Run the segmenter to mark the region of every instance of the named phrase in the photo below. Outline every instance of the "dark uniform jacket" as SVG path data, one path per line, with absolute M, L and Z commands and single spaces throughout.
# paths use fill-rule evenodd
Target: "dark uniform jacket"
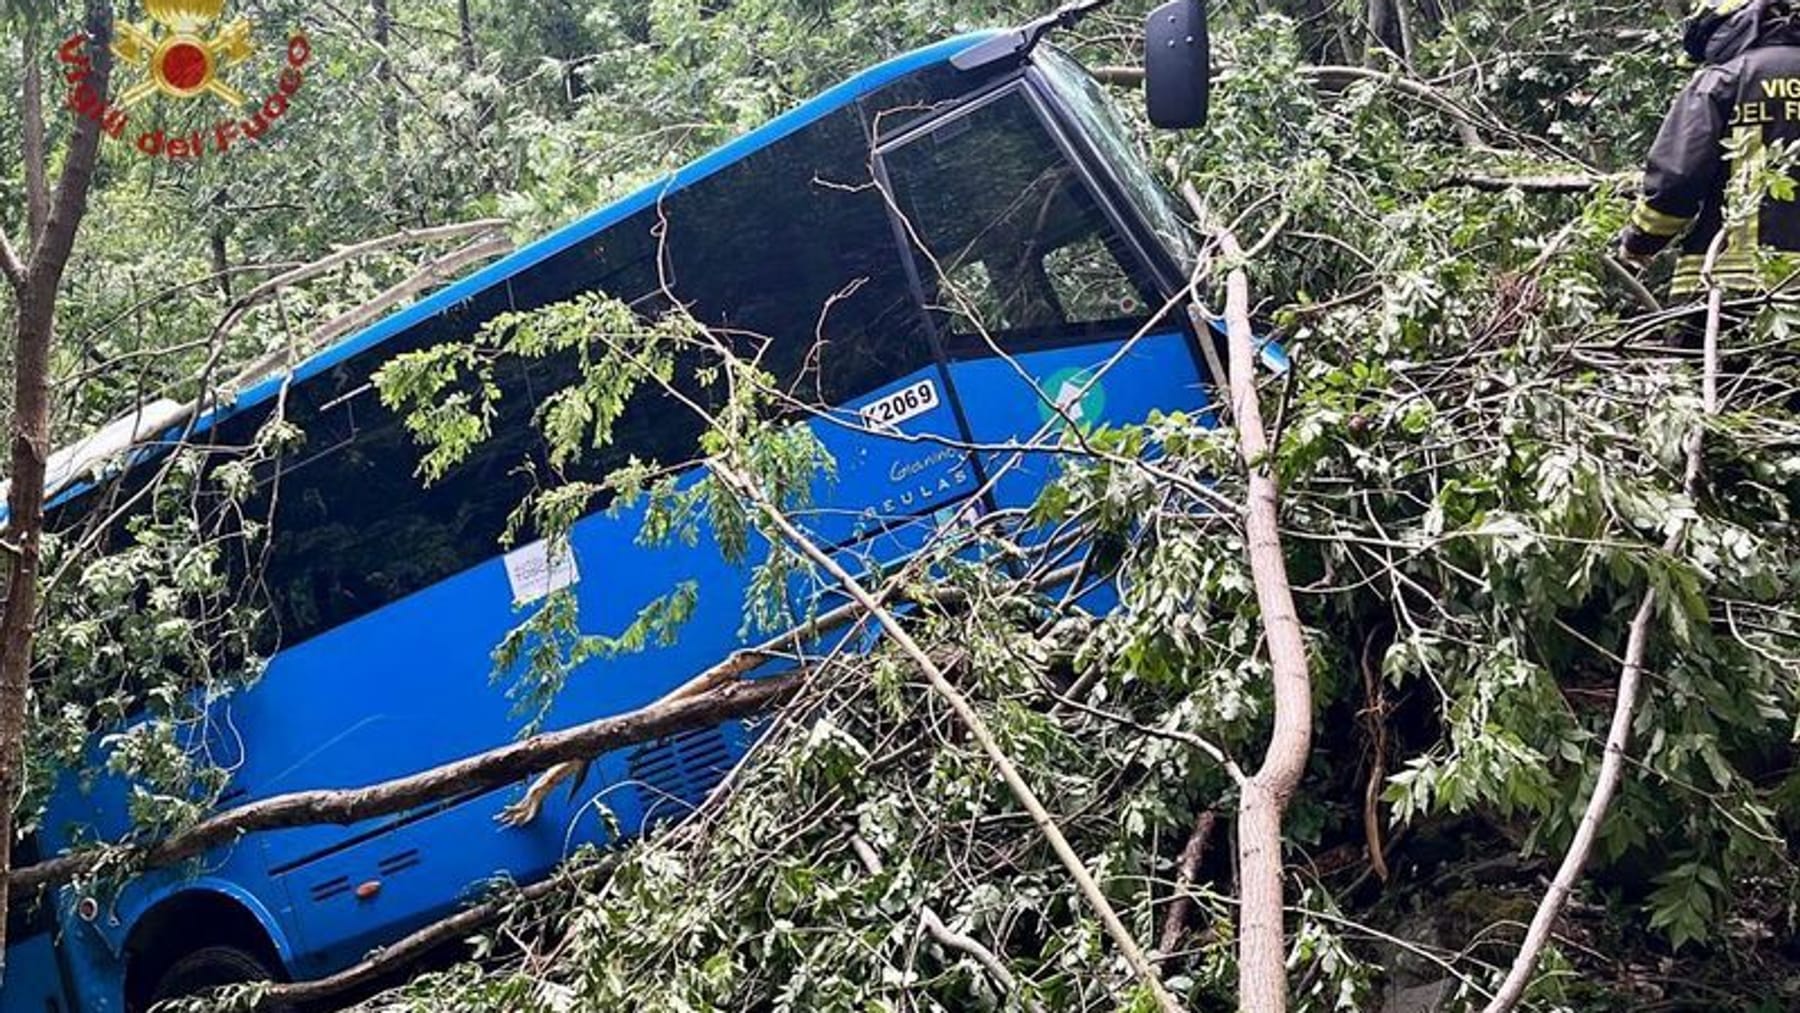
M 1731 175 L 1777 139 L 1793 143 L 1800 137 L 1800 27 L 1783 25 L 1741 55 L 1697 72 L 1668 112 L 1648 157 L 1641 197 L 1621 241 L 1629 252 L 1640 255 L 1654 254 L 1681 235 L 1680 255 L 1671 289 L 1674 294 L 1690 294 L 1702 288 L 1701 269 L 1710 244 L 1723 225 L 1725 196 Z M 1758 209 L 1729 233 L 1715 265 L 1715 277 L 1728 289 L 1800 289 L 1800 279 L 1791 279 L 1800 261 L 1789 267 L 1758 253 L 1800 253 L 1800 201 L 1764 196 Z M 1727 144 L 1742 155 L 1736 162 L 1728 160 Z

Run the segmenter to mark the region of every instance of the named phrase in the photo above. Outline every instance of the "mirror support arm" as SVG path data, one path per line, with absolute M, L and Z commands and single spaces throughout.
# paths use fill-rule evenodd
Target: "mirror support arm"
M 951 62 L 956 69 L 964 71 L 972 70 L 1003 60 L 1023 57 L 1028 54 L 1052 31 L 1071 28 L 1086 16 L 1111 4 L 1115 0 L 1073 0 L 1052 13 L 1002 33 L 952 57 Z

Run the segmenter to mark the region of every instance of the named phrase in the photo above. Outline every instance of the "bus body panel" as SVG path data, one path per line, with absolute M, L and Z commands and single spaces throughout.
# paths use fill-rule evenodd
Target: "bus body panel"
M 911 522 L 922 516 L 934 514 L 973 495 L 978 489 L 977 477 L 959 446 L 966 438 L 952 408 L 942 371 L 934 364 L 886 384 L 834 414 L 836 420 L 815 420 L 807 423 L 835 463 L 835 476 L 820 476 L 813 486 L 814 509 L 794 514 L 824 547 L 861 546 L 851 556 L 859 562 L 852 572 L 874 563 L 900 558 L 917 550 L 924 528 Z M 932 408 L 899 408 L 900 417 L 883 432 L 859 432 L 849 427 L 871 425 L 866 419 L 920 391 L 929 391 Z
M 236 698 L 242 721 L 280 731 L 258 738 L 255 760 L 242 773 L 256 797 L 307 788 L 357 786 L 411 773 L 499 746 L 516 738 L 533 714 L 517 712 L 507 693 L 518 673 L 495 674 L 490 652 L 527 613 L 517 610 L 504 559 L 497 558 L 310 640 L 278 657 L 261 684 Z M 296 969 L 314 976 L 358 960 L 369 944 L 456 907 L 496 874 L 526 882 L 541 875 L 581 845 L 609 840 L 608 817 L 628 836 L 637 832 L 646 813 L 630 775 L 629 749 L 596 760 L 579 792 L 558 788 L 536 821 L 522 829 L 503 826 L 494 817 L 522 791 L 515 785 L 342 827 L 318 826 L 263 833 L 270 874 L 286 885 L 302 950 Z M 653 550 L 635 544 L 643 506 L 613 516 L 603 512 L 581 520 L 570 533 L 582 630 L 615 634 L 654 598 L 687 579 L 702 587 L 691 622 L 677 642 L 575 670 L 543 721 L 549 731 L 642 707 L 668 692 L 736 646 L 744 575 L 707 540 L 696 549 Z M 379 893 L 359 901 L 354 891 L 364 883 L 379 883 Z M 734 740 L 728 760 L 735 760 L 743 742 Z M 345 713 L 362 715 L 345 725 Z
M 4 988 L 0 990 L 0 1013 L 60 1013 L 71 1009 L 69 998 L 65 992 L 55 950 L 54 935 L 54 931 L 37 933 L 22 940 L 8 942 L 6 958 L 6 978 Z
M 242 803 L 291 791 L 368 785 L 502 745 L 518 735 L 528 716 L 514 713 L 506 695 L 513 673 L 495 677 L 490 651 L 522 618 L 504 558 L 497 558 L 281 652 L 256 686 L 217 705 L 216 726 L 260 728 L 233 781 L 247 790 Z M 559 788 L 532 825 L 510 829 L 495 822 L 500 809 L 520 796 L 518 785 L 341 827 L 325 825 L 266 832 L 207 858 L 244 882 L 269 882 L 259 900 L 284 911 L 294 974 L 315 977 L 354 963 L 372 945 L 471 900 L 496 875 L 523 882 L 538 878 L 580 846 L 638 833 L 646 820 L 679 816 L 738 759 L 749 741 L 740 724 L 706 732 L 717 746 L 684 738 L 676 749 L 711 761 L 666 785 L 669 764 L 646 761 L 652 777 L 635 776 L 633 758 L 643 747 L 616 751 L 596 761 L 579 793 Z M 582 630 L 613 633 L 629 625 L 641 609 L 685 580 L 700 588 L 691 618 L 676 641 L 574 671 L 545 718 L 544 728 L 553 730 L 647 705 L 745 643 L 742 604 L 748 578 L 745 567 L 727 561 L 703 527 L 697 546 L 646 547 L 637 543 L 646 507 L 638 506 L 577 521 L 570 537 Z M 901 491 L 869 505 L 904 520 L 917 489 L 930 488 L 933 502 L 967 498 L 973 481 L 959 461 L 918 457 L 916 443 L 856 432 L 827 421 L 813 421 L 820 442 L 839 462 L 838 482 L 825 482 L 813 494 L 831 514 L 811 519 L 839 525 L 861 567 L 877 565 L 916 550 L 931 526 L 902 523 L 871 533 L 854 530 L 865 511 L 853 494 L 880 479 Z M 171 870 L 135 881 L 121 901 L 140 911 L 183 881 Z M 955 425 L 942 406 L 899 424 L 914 435 Z M 866 401 L 935 377 L 935 366 L 886 385 Z M 373 897 L 358 899 L 356 887 L 380 884 Z
M 1201 410 L 1209 399 L 1202 374 L 1185 333 L 1173 327 L 1137 338 L 1019 352 L 1013 356 L 1017 366 L 995 357 L 952 363 L 951 374 L 968 407 L 969 422 L 976 443 L 990 444 L 1027 441 L 1046 426 L 1060 434 L 1071 422 L 1082 429 L 1143 422 L 1154 411 Z M 1019 459 L 996 481 L 995 498 L 1000 509 L 1029 507 L 1045 484 L 1059 474 L 1062 454 L 1056 451 L 1017 453 L 1001 451 L 985 455 L 989 473 L 997 473 L 1006 460 Z M 1057 415 L 1045 397 L 1060 405 L 1067 418 Z

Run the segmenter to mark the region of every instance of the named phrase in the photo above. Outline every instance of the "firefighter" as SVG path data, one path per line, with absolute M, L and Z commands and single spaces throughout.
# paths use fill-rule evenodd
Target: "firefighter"
M 1800 126 L 1800 0 L 1705 0 L 1685 25 L 1684 50 L 1701 67 L 1673 103 L 1649 152 L 1640 198 L 1619 240 L 1621 258 L 1640 266 L 1679 237 L 1679 253 L 1670 294 L 1692 297 L 1705 287 L 1700 274 L 1709 248 L 1725 223 L 1725 197 L 1733 165 L 1746 165 L 1749 159 L 1727 160 L 1727 144 L 1747 157 L 1779 140 L 1797 143 Z M 1758 254 L 1800 252 L 1800 202 L 1769 195 L 1727 233 L 1715 263 L 1714 278 L 1728 290 L 1743 293 L 1782 288 L 1800 292 L 1800 283 L 1783 284 L 1794 273 Z

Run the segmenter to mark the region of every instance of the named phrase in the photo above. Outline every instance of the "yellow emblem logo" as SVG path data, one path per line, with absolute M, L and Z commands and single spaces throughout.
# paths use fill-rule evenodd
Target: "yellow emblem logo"
M 250 21 L 240 18 L 207 37 L 205 27 L 219 19 L 225 0 L 145 0 L 145 10 L 162 30 L 146 29 L 126 22 L 119 25 L 117 38 L 110 47 L 122 62 L 147 70 L 148 78 L 122 91 L 118 103 L 126 109 L 155 93 L 184 100 L 207 92 L 235 107 L 243 106 L 246 96 L 219 78 L 219 72 L 245 61 L 253 52 Z

